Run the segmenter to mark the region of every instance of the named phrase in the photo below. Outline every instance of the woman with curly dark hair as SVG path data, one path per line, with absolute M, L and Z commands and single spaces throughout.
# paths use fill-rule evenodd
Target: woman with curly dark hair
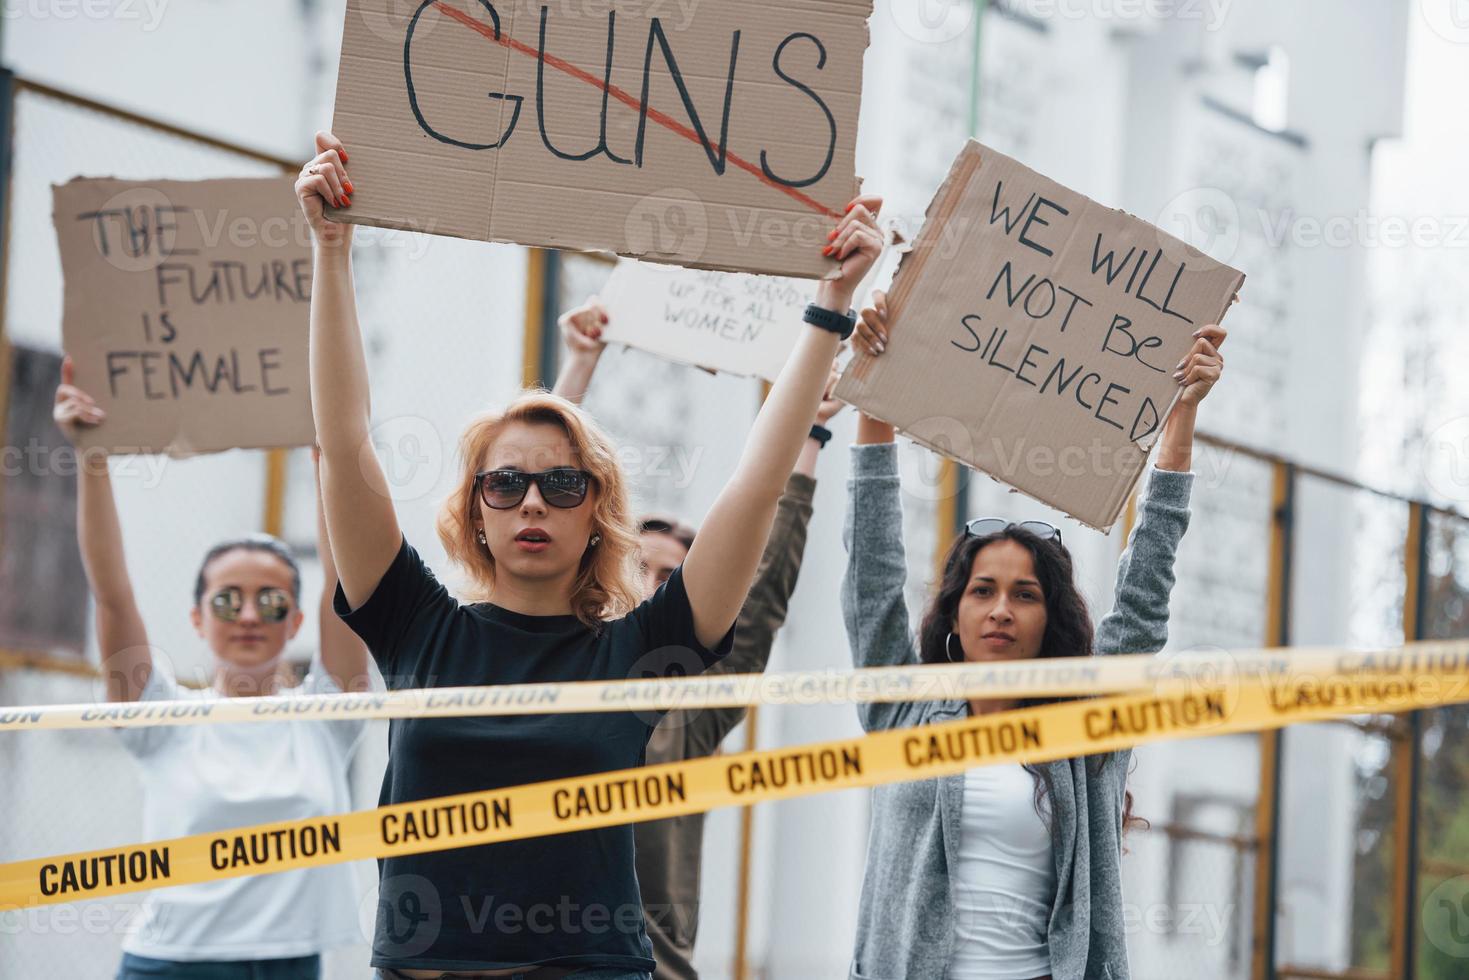
M 1125 781 L 1131 752 L 1123 751 L 1032 765 L 989 765 L 944 778 L 876 787 L 873 793 L 870 837 L 852 976 L 856 980 L 938 977 L 960 980 L 1122 980 L 1128 976 L 1120 875 L 1121 834 L 1134 819 Z M 857 667 L 920 663 L 987 662 L 1160 650 L 1165 643 L 1175 550 L 1188 525 L 1191 454 L 1197 406 L 1221 376 L 1224 329 L 1211 325 L 1197 332 L 1195 345 L 1175 376 L 1183 391 L 1161 434 L 1156 464 L 1131 539 L 1119 565 L 1114 610 L 1094 629 L 1059 530 L 1041 522 L 972 521 L 948 550 L 937 593 L 930 598 L 915 642 L 903 596 L 907 574 L 893 428 L 863 415 L 853 456 L 850 503 L 844 536 L 849 556 L 842 592 L 845 623 Z M 1017 708 L 1037 702 L 958 700 L 860 706 L 861 721 L 868 732 L 910 727 Z M 875 308 L 864 312 L 857 346 L 876 357 L 886 345 L 886 299 L 878 293 Z

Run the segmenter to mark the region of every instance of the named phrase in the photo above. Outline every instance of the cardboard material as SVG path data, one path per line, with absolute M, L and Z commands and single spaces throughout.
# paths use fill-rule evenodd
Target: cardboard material
M 310 235 L 296 202 L 291 177 L 193 182 L 80 179 L 53 188 L 54 213 L 65 283 L 62 343 L 75 362 L 76 381 L 108 414 L 106 423 L 83 432 L 85 445 L 117 452 L 186 455 L 231 449 L 310 445 L 314 442 L 307 355 L 312 272 Z
M 821 252 L 827 233 L 856 194 L 855 153 L 863 64 L 873 0 L 720 0 L 716 3 L 616 2 L 576 5 L 460 0 L 348 0 L 333 128 L 348 150 L 354 189 L 350 208 L 329 211 L 336 220 L 476 239 L 566 249 L 601 250 L 684 266 L 817 278 L 835 271 Z
M 610 322 L 603 339 L 637 348 L 680 363 L 743 376 L 754 376 L 773 382 L 787 361 L 802 328 L 802 314 L 817 292 L 814 282 L 704 270 L 683 270 L 625 260 L 620 263 L 598 296 L 608 311 Z
M 1095 528 L 1108 529 L 1115 523 L 1180 392 L 1173 375 L 1201 327 L 1222 320 L 1245 277 L 1137 217 L 1101 206 L 977 142 L 967 144 L 928 211 L 924 227 L 899 269 L 890 292 L 890 342 L 883 356 L 853 358 L 835 395 L 894 425 L 924 446 L 969 465 Z

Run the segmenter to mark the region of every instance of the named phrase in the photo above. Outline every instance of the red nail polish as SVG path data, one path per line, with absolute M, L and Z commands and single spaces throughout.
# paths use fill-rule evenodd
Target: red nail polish
M 829 245 L 823 248 L 823 254 L 827 256 L 832 255 L 834 251 L 834 247 Z
M 829 233 L 828 238 L 829 241 L 835 241 L 838 235 L 839 231 L 834 229 Z
M 344 182 L 344 188 L 347 194 L 350 194 L 354 192 L 354 186 L 349 180 Z
M 344 164 L 348 161 L 348 153 L 344 150 L 339 153 Z
M 343 202 L 342 207 L 349 207 L 351 202 L 350 201 L 350 197 L 343 196 Z

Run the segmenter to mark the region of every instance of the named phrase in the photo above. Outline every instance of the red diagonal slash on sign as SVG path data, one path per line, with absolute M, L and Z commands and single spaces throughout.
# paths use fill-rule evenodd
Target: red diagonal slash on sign
M 487 38 L 507 48 L 538 59 L 544 56 L 539 51 L 512 38 L 502 30 L 497 38 L 495 28 L 478 21 L 469 15 L 439 0 L 434 5 L 440 12 Z M 604 92 L 641 113 L 643 107 L 641 101 L 619 87 L 610 85 L 572 64 L 548 53 L 544 55 L 545 63 Z M 842 217 L 841 213 L 830 209 L 794 188 L 783 185 L 769 178 L 761 169 L 733 153 L 727 153 L 728 162 L 749 173 L 768 186 L 789 196 L 815 212 L 837 219 Z M 664 113 L 649 107 L 647 116 L 658 124 L 696 144 L 703 145 L 703 141 L 696 132 Z

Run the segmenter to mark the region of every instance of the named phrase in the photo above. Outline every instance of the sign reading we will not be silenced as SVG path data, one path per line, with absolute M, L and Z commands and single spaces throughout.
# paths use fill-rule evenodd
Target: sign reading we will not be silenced
M 598 299 L 607 309 L 610 321 L 602 339 L 625 344 L 680 363 L 774 382 L 796 344 L 805 307 L 816 298 L 816 285 L 809 281 L 704 270 L 684 270 L 623 259 L 602 289 Z
M 1194 331 L 1220 321 L 1244 283 L 1244 276 L 1135 216 L 1108 209 L 988 148 L 969 142 L 930 207 L 924 227 L 899 268 L 889 295 L 890 342 L 885 355 L 857 355 L 836 390 L 836 396 L 899 428 L 922 445 L 972 466 L 1094 528 L 1107 529 L 1116 521 L 1181 390 L 1172 376 L 1195 342 Z
M 189 182 L 80 179 L 53 188 L 54 215 L 64 275 L 63 345 L 74 361 L 77 382 L 108 414 L 103 425 L 80 432 L 83 447 L 119 452 L 193 454 L 237 448 L 292 447 L 315 442 L 309 397 L 308 346 L 312 269 L 310 238 L 294 196 L 292 177 Z
M 348 0 L 332 129 L 345 145 L 354 189 L 349 208 L 328 210 L 333 220 L 524 245 L 614 253 L 682 266 L 811 278 L 833 275 L 837 265 L 822 254 L 829 232 L 858 191 L 855 154 L 863 65 L 873 0 L 709 0 L 590 0 L 582 5 L 533 0 Z

